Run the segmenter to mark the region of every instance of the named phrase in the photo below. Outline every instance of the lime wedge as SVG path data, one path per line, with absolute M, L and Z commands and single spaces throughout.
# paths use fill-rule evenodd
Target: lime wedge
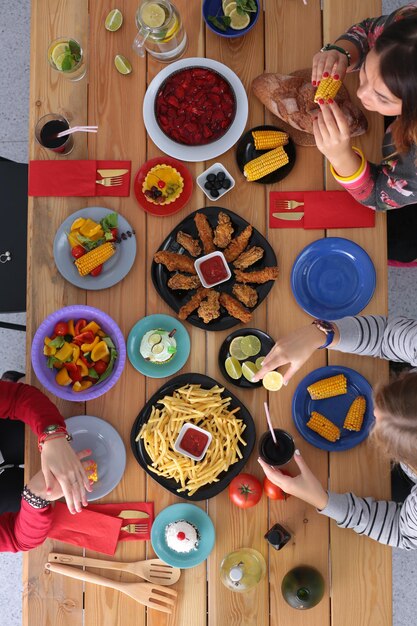
M 255 362 L 255 365 L 258 371 L 261 369 L 263 362 L 265 358 L 264 356 L 261 356 L 257 358 Z
M 51 59 L 55 65 L 58 69 L 61 69 L 62 65 L 62 60 L 58 68 L 58 59 L 61 57 L 63 60 L 63 55 L 69 54 L 70 51 L 68 43 L 65 43 L 61 42 L 54 46 L 54 47 L 51 52 Z
M 242 338 L 240 343 L 240 347 L 243 353 L 247 356 L 255 356 L 260 352 L 261 348 L 261 342 L 257 336 L 253 335 L 247 335 Z
M 145 25 L 151 28 L 156 28 L 161 27 L 164 23 L 166 19 L 166 15 L 163 7 L 156 3 L 151 3 L 146 5 L 145 5 L 140 15 L 142 20 Z
M 232 379 L 237 380 L 241 378 L 242 374 L 242 368 L 237 358 L 233 357 L 228 357 L 225 362 L 225 368 L 227 373 Z
M 152 346 L 153 346 L 160 343 L 162 340 L 162 338 L 160 334 L 158 333 L 153 333 L 153 334 L 149 336 L 148 341 L 149 345 Z
M 271 371 L 266 374 L 262 380 L 263 386 L 269 391 L 277 391 L 281 389 L 283 382 L 283 378 L 282 374 L 276 371 Z
M 225 2 L 224 10 L 223 8 L 225 16 L 230 16 L 230 13 L 234 10 L 236 9 L 237 3 L 234 1 L 226 3 Z
M 162 343 L 157 343 L 159 344 L 154 344 L 151 349 L 151 351 L 152 353 L 157 355 L 162 353 L 164 351 L 164 347 Z
M 249 25 L 250 21 L 250 17 L 248 13 L 242 15 L 237 12 L 236 7 L 228 14 L 231 20 L 230 27 L 236 30 L 241 30 L 245 28 Z
M 242 373 L 245 378 L 251 383 L 254 376 L 257 372 L 258 371 L 254 363 L 249 361 L 245 361 L 242 365 Z
M 240 343 L 243 338 L 244 337 L 239 336 L 239 337 L 234 338 L 231 343 L 229 348 L 229 352 L 232 357 L 234 357 L 239 360 L 244 360 L 248 357 L 247 356 L 241 349 Z
M 132 66 L 128 59 L 125 57 L 121 55 L 116 55 L 114 61 L 116 68 L 121 74 L 126 75 L 131 73 L 132 71 Z
M 105 20 L 105 28 L 109 31 L 114 32 L 118 30 L 121 26 L 123 22 L 123 15 L 119 9 L 112 9 L 108 14 Z

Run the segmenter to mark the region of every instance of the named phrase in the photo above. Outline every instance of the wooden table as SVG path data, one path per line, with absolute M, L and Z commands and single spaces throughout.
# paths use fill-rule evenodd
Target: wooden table
M 391 550 L 343 529 L 293 497 L 284 503 L 268 502 L 265 496 L 255 508 L 244 512 L 229 504 L 227 491 L 200 506 L 207 510 L 216 528 L 216 546 L 206 563 L 184 572 L 178 585 L 179 601 L 175 615 L 170 618 L 159 612 L 145 610 L 120 593 L 89 585 L 45 573 L 43 566 L 51 548 L 80 555 L 81 549 L 49 541 L 25 557 L 24 624 L 71 626 L 163 626 L 237 626 L 294 626 L 307 623 L 311 626 L 382 626 L 391 624 Z M 38 0 L 32 4 L 30 127 L 30 159 L 52 158 L 35 144 L 33 129 L 37 118 L 48 112 L 64 112 L 74 124 L 96 123 L 101 127 L 97 136 L 76 135 L 76 146 L 70 158 L 131 159 L 133 174 L 144 161 L 160 153 L 146 135 L 140 108 L 147 85 L 163 66 L 153 60 L 136 58 L 130 47 L 135 35 L 135 13 L 138 2 L 122 0 L 117 4 L 124 14 L 124 25 L 116 34 L 104 30 L 104 19 L 111 5 L 103 3 L 80 0 Z M 150 266 L 153 253 L 172 228 L 188 213 L 208 203 L 197 188 L 190 203 L 177 216 L 161 219 L 145 214 L 138 206 L 132 192 L 129 198 L 38 198 L 29 200 L 28 354 L 34 332 L 45 316 L 62 306 L 76 303 L 94 305 L 112 315 L 126 336 L 134 323 L 145 315 L 158 312 L 171 313 L 150 282 Z M 265 71 L 289 72 L 310 65 L 313 53 L 360 19 L 382 13 L 380 0 L 323 0 L 323 12 L 319 0 L 309 0 L 307 7 L 299 0 L 266 0 L 256 27 L 246 37 L 228 41 L 205 29 L 201 16 L 201 1 L 176 0 L 189 36 L 188 56 L 212 57 L 230 66 L 242 80 L 250 97 L 248 128 L 273 120 L 250 93 L 251 79 Z M 367 249 L 377 269 L 377 289 L 366 312 L 385 313 L 387 306 L 385 219 L 378 214 L 376 229 L 319 231 L 267 230 L 268 187 L 243 182 L 232 149 L 220 158 L 239 183 L 220 204 L 237 212 L 267 236 L 279 259 L 280 277 L 266 300 L 254 313 L 253 325 L 277 337 L 308 322 L 308 317 L 297 306 L 290 290 L 289 274 L 296 255 L 307 244 L 326 235 L 348 237 Z M 65 282 L 56 269 L 51 249 L 56 229 L 69 214 L 87 205 L 102 205 L 121 212 L 137 230 L 138 250 L 135 266 L 120 284 L 101 292 L 85 292 Z M 329 362 L 354 367 L 373 383 L 387 376 L 386 363 L 319 350 L 286 389 L 268 398 L 275 423 L 291 431 L 310 466 L 325 486 L 341 492 L 351 489 L 358 494 L 389 498 L 389 467 L 366 442 L 348 452 L 330 455 L 307 444 L 296 432 L 291 419 L 291 398 L 298 381 L 310 371 Z M 122 482 L 103 501 L 154 500 L 157 512 L 177 500 L 141 471 L 130 450 L 129 437 L 133 421 L 146 400 L 163 382 L 144 378 L 127 362 L 123 375 L 111 392 L 87 404 L 56 402 L 65 416 L 88 413 L 112 422 L 126 443 L 127 467 Z M 219 564 L 225 553 L 243 546 L 259 549 L 268 561 L 269 576 L 249 594 L 232 594 L 220 583 Z M 316 566 L 326 578 L 326 594 L 321 603 L 306 615 L 290 608 L 281 597 L 280 585 L 285 572 L 300 563 Z M 88 79 L 74 85 L 55 75 L 48 66 L 46 56 L 48 42 L 64 33 L 81 41 L 88 54 Z M 280 190 L 313 190 L 336 188 L 319 152 L 313 148 L 297 148 L 297 162 L 290 176 L 274 188 Z M 208 333 L 188 325 L 193 350 L 183 371 L 207 373 L 224 384 L 216 363 L 217 351 L 226 333 Z M 263 404 L 268 394 L 262 389 L 236 392 L 252 413 L 259 434 L 265 430 Z M 293 531 L 293 541 L 280 552 L 269 551 L 263 533 L 277 520 Z M 357 142 L 374 160 L 380 157 L 381 121 L 368 114 L 371 130 Z M 116 558 L 131 560 L 153 555 L 150 544 L 131 542 L 119 545 Z M 125 54 L 133 63 L 133 73 L 127 77 L 118 74 L 112 64 L 115 53 Z M 39 468 L 39 457 L 33 436 L 28 434 L 27 471 L 30 476 Z M 262 476 L 254 452 L 246 469 Z M 201 172 L 209 163 L 188 164 L 194 176 Z M 348 81 L 354 93 L 355 77 Z

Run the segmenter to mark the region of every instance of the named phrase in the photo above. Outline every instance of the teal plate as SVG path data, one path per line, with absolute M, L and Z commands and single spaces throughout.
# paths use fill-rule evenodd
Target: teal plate
M 209 516 L 201 509 L 193 504 L 183 503 L 179 503 L 167 507 L 158 514 L 153 523 L 151 531 L 151 541 L 153 549 L 159 558 L 169 565 L 183 569 L 190 568 L 198 565 L 208 557 L 213 548 L 215 540 L 215 531 L 214 526 Z M 165 529 L 167 525 L 178 520 L 186 520 L 195 526 L 198 530 L 200 538 L 197 549 L 187 553 L 179 553 L 168 547 L 165 538 Z
M 178 319 L 165 314 L 154 314 L 143 318 L 134 325 L 129 334 L 127 341 L 127 351 L 128 357 L 133 367 L 141 373 L 151 378 L 163 378 L 174 374 L 184 366 L 188 359 L 190 352 L 190 340 L 188 332 Z M 155 364 L 144 359 L 140 353 L 140 346 L 142 338 L 147 332 L 153 329 L 161 329 L 170 331 L 176 328 L 175 338 L 177 343 L 177 351 L 172 359 L 164 364 Z

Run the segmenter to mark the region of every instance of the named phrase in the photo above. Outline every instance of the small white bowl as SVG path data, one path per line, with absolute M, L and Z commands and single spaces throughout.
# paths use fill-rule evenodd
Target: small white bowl
M 195 268 L 201 283 L 205 288 L 211 288 L 224 282 L 228 281 L 231 277 L 231 272 L 223 253 L 219 251 L 216 251 L 205 255 L 199 258 L 194 261 L 194 266 Z M 220 257 L 227 273 L 226 279 L 225 278 L 213 283 L 207 283 L 202 273 L 200 268 L 202 263 L 213 257 Z
M 217 201 L 228 192 L 235 186 L 235 180 L 224 166 L 220 163 L 215 163 L 207 169 L 197 177 L 196 181 L 198 185 L 204 193 L 211 201 L 215 202 Z M 230 179 L 232 185 L 227 189 L 218 189 L 219 195 L 216 199 L 210 195 L 210 190 L 205 189 L 204 184 L 206 183 L 206 179 L 207 175 L 212 173 L 216 175 L 220 171 L 224 172 L 226 177 Z
M 212 440 L 212 434 L 209 432 L 193 424 L 189 423 L 185 423 L 181 429 L 176 440 L 174 444 L 174 450 L 196 461 L 200 461 L 204 456 Z M 189 429 L 193 429 L 207 436 L 208 438 L 207 442 L 200 456 L 196 456 L 181 447 L 182 440 L 185 434 Z

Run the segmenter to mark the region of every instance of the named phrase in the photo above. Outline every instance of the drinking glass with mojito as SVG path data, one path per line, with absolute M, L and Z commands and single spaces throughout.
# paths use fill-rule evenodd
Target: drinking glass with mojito
M 52 42 L 48 49 L 48 60 L 52 68 L 60 73 L 66 78 L 72 81 L 77 81 L 82 79 L 86 72 L 86 65 L 83 51 L 80 44 L 74 39 L 66 37 L 60 37 Z

